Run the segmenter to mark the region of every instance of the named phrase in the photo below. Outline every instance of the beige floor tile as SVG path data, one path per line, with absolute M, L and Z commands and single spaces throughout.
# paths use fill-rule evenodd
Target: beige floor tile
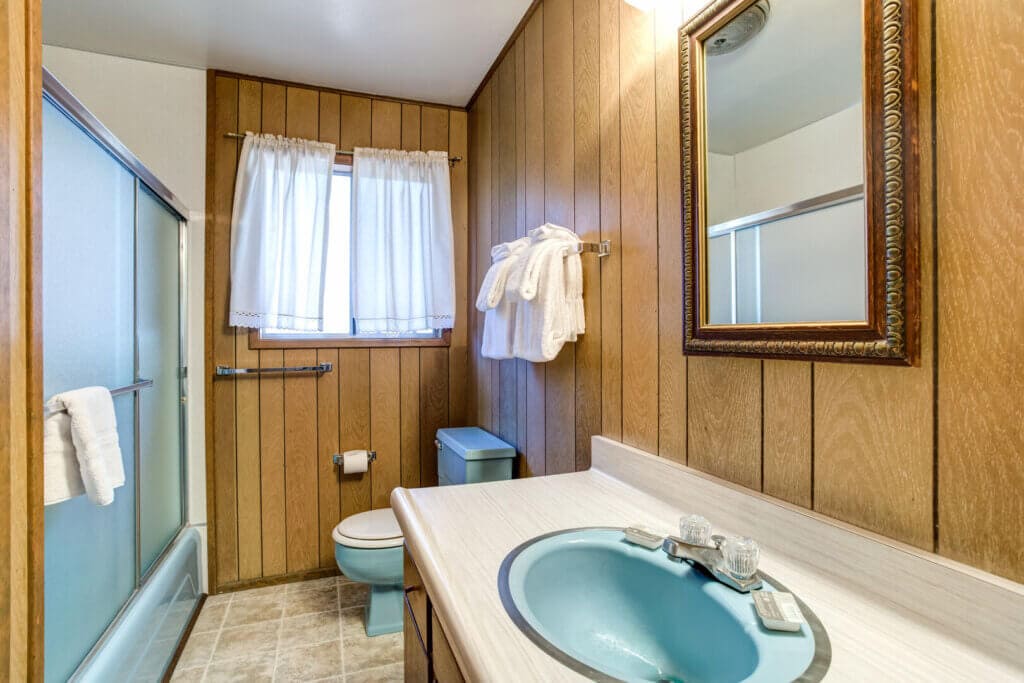
M 212 660 L 218 662 L 228 659 L 236 659 L 244 657 L 256 657 L 276 651 L 280 621 L 273 621 L 222 630 L 219 636 Z
M 347 642 L 350 640 L 356 641 L 360 638 L 367 638 L 365 631 L 365 607 L 351 607 L 342 609 L 341 613 L 342 631 L 342 637 Z
M 204 666 L 210 661 L 216 641 L 217 633 L 195 634 L 189 638 L 176 666 L 182 669 Z
M 278 649 L 283 650 L 339 639 L 341 624 L 338 611 L 316 613 L 283 619 Z
M 175 669 L 171 677 L 171 683 L 200 683 L 203 679 L 206 668 L 204 666 L 185 668 L 178 666 Z
M 342 674 L 343 670 L 341 641 L 336 641 L 282 651 L 278 655 L 277 667 L 275 671 L 275 681 L 305 682 L 318 680 Z
M 320 612 L 334 611 L 338 609 L 338 588 L 333 584 L 286 595 L 284 605 L 285 609 L 284 616 L 288 617 Z
M 397 662 L 386 666 L 369 669 L 347 675 L 345 679 L 345 683 L 403 683 L 404 679 L 404 662 Z
M 218 605 L 228 604 L 235 594 L 230 592 L 228 593 L 222 593 L 214 595 L 208 595 L 204 603 L 204 607 L 210 607 Z
M 339 599 L 339 603 L 342 609 L 358 605 L 363 605 L 367 603 L 369 592 L 369 585 L 360 583 L 353 583 L 349 582 L 338 585 Z
M 192 633 L 202 633 L 214 631 L 218 631 L 222 625 L 229 606 L 226 602 L 210 605 L 208 601 L 205 602 L 193 628 Z
M 247 597 L 271 595 L 278 595 L 283 594 L 288 591 L 290 587 L 297 584 L 291 583 L 281 583 L 272 585 L 265 586 L 238 591 L 234 594 L 237 596 Z
M 291 583 L 287 585 L 287 593 L 293 593 L 309 590 L 324 590 L 337 584 L 338 577 L 333 576 L 324 578 Z
M 223 622 L 223 628 L 231 628 L 266 621 L 280 619 L 283 614 L 285 596 L 282 592 L 277 594 L 238 595 L 230 604 L 225 618 Z
M 404 660 L 404 641 L 402 632 L 370 637 L 366 635 L 365 630 L 363 612 L 361 608 L 342 610 L 342 635 L 345 647 L 345 667 L 348 674 L 393 664 Z
M 248 656 L 234 660 L 215 661 L 207 668 L 205 682 L 210 683 L 224 683 L 261 682 L 270 683 L 273 679 L 276 657 L 274 652 L 264 654 Z

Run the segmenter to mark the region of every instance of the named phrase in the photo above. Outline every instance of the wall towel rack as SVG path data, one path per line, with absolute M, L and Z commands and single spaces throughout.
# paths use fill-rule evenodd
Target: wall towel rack
M 142 389 L 153 386 L 154 381 L 150 379 L 141 379 L 132 384 L 110 390 L 111 397 L 115 397 L 126 394 L 134 393 Z M 44 415 L 47 416 L 66 411 L 66 408 L 59 406 L 56 402 L 51 400 L 44 407 Z
M 215 374 L 219 376 L 227 376 L 251 374 L 278 373 L 291 373 L 314 372 L 318 374 L 322 374 L 333 370 L 333 364 L 329 362 L 322 362 L 317 365 L 309 366 L 276 367 L 256 368 L 238 368 L 222 365 L 216 365 Z

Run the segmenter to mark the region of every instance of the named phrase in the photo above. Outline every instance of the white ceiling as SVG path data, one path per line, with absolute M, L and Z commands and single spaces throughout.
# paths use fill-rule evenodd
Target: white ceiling
M 464 106 L 530 4 L 530 0 L 43 0 L 43 40 L 47 44 L 188 67 L 211 68 L 355 91 Z
M 851 106 L 862 98 L 862 0 L 770 0 L 771 14 L 763 30 L 734 52 L 708 58 L 708 124 L 709 149 L 717 153 L 734 154 L 779 137 Z

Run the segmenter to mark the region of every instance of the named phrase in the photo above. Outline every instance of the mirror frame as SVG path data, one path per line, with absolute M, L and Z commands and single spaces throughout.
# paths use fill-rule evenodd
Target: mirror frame
M 918 175 L 916 17 L 915 0 L 863 0 L 864 76 L 865 205 L 867 252 L 867 322 L 707 325 L 706 266 L 706 194 L 705 77 L 702 42 L 757 0 L 716 0 L 680 28 L 679 45 L 684 305 L 683 334 L 685 354 L 731 355 L 768 358 L 916 365 L 920 356 L 920 287 L 918 217 Z

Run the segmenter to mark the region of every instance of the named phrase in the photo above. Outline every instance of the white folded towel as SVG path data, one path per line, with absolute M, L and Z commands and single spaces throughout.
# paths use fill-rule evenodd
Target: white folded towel
M 71 434 L 71 419 L 62 406 L 54 405 L 49 405 L 52 411 L 44 420 L 44 505 L 52 505 L 80 495 L 85 492 L 80 473 Z
M 481 346 L 481 355 L 486 358 L 498 360 L 505 360 L 514 358 L 513 349 L 516 304 L 507 300 L 502 300 L 495 308 L 489 309 L 485 312 L 484 325 Z
M 476 302 L 477 310 L 482 312 L 496 307 L 504 296 L 509 272 L 516 262 L 516 258 L 526 250 L 530 243 L 528 236 L 514 241 L 495 245 L 491 250 L 492 264 L 485 275 Z
M 93 503 L 104 506 L 114 501 L 114 489 L 125 484 L 125 476 L 112 398 L 109 391 L 102 387 L 89 387 L 57 394 L 46 404 L 52 414 L 47 417 L 44 429 L 44 503 L 50 504 L 62 501 L 85 492 Z
M 552 256 L 552 250 L 559 250 L 563 257 L 571 254 L 568 247 L 582 241 L 574 232 L 564 227 L 548 223 L 529 231 L 530 248 L 525 257 L 520 259 L 510 272 L 506 292 L 512 300 L 528 301 L 536 297 L 541 272 L 546 268 L 545 261 Z
M 508 275 L 519 259 L 525 255 L 530 242 L 528 236 L 515 241 L 494 246 L 491 251 L 492 265 L 484 279 L 476 304 L 478 310 L 485 312 L 484 327 L 480 353 L 487 358 L 502 360 L 513 358 L 512 352 L 515 318 L 515 303 L 505 296 Z
M 581 240 L 568 228 L 549 224 L 530 231 L 531 245 L 528 253 L 512 271 L 506 289 L 506 296 L 517 302 L 513 344 L 514 356 L 533 362 L 548 362 L 556 357 L 566 341 L 574 341 L 584 328 L 582 312 L 582 270 L 578 254 L 570 248 Z

